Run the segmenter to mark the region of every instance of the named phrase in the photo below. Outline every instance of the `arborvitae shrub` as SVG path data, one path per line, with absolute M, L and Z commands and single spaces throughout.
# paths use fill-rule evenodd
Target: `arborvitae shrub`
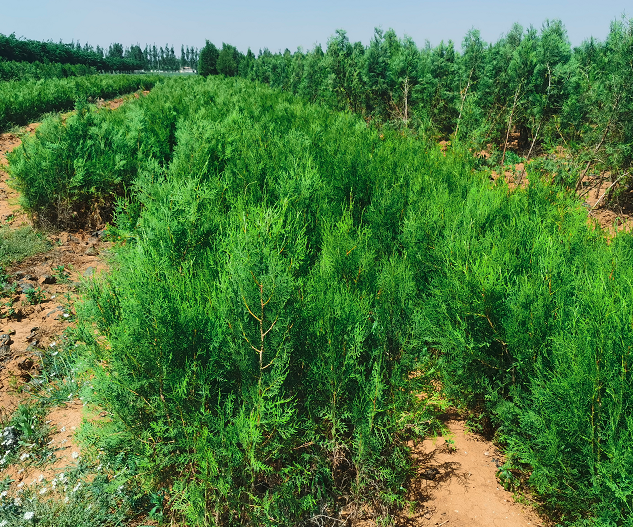
M 34 168 L 67 159 L 58 149 L 77 137 L 86 182 L 105 167 L 127 167 L 131 156 L 146 152 L 127 196 L 138 203 L 119 227 L 128 231 L 107 278 L 91 287 L 84 317 L 96 371 L 95 387 L 123 436 L 139 439 L 132 443 L 141 470 L 135 478 L 148 489 L 170 489 L 170 510 L 193 525 L 296 524 L 320 514 L 335 515 L 344 507 L 358 511 L 362 502 L 387 517 L 400 503 L 409 464 L 404 425 L 416 421 L 412 392 L 419 372 L 438 371 L 447 394 L 489 414 L 531 487 L 563 521 L 627 525 L 631 504 L 631 302 L 631 235 L 621 234 L 610 244 L 587 224 L 586 212 L 573 199 L 530 174 L 528 188 L 513 191 L 474 171 L 472 156 L 458 141 L 446 151 L 394 130 L 375 131 L 353 115 L 332 113 L 256 84 L 236 79 L 171 80 L 128 109 L 129 123 L 107 113 L 79 116 L 67 127 L 51 122 L 27 148 Z M 85 153 L 102 151 L 84 138 L 96 138 L 112 148 L 92 158 Z M 92 195 L 90 189 L 78 184 L 71 195 Z M 106 156 L 114 148 L 128 157 L 113 161 Z M 53 201 L 64 193 L 52 186 Z

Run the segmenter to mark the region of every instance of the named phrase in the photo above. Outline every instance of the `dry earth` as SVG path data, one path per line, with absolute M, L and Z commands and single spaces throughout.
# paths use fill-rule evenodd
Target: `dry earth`
M 60 232 L 47 236 L 52 248 L 49 252 L 33 256 L 6 270 L 11 280 L 19 284 L 41 288 L 46 298 L 39 305 L 29 305 L 25 294 L 16 292 L 13 299 L 16 312 L 12 317 L 0 319 L 0 337 L 6 345 L 0 352 L 0 416 L 5 420 L 14 412 L 19 403 L 29 400 L 29 391 L 25 389 L 32 377 L 36 376 L 40 368 L 39 355 L 42 349 L 55 348 L 61 335 L 74 316 L 73 306 L 83 279 L 101 272 L 107 267 L 102 258 L 109 245 L 101 240 L 101 231 L 91 233 L 81 232 Z M 0 480 L 10 477 L 16 485 L 37 483 L 41 476 L 48 480 L 69 467 L 76 464 L 81 450 L 74 439 L 74 433 L 80 425 L 85 414 L 84 404 L 78 400 L 70 400 L 65 404 L 52 410 L 47 417 L 47 421 L 52 430 L 49 446 L 55 450 L 55 462 L 43 468 L 32 466 L 28 461 L 0 470 Z M 20 145 L 20 139 L 15 133 L 0 134 L 0 219 L 5 226 L 18 227 L 30 224 L 28 218 L 19 207 L 18 194 L 6 183 L 9 177 L 6 171 L 6 152 Z M 55 270 L 62 265 L 69 278 L 61 282 L 55 278 Z M 33 133 L 39 124 L 35 122 L 24 129 L 22 133 Z
M 502 453 L 490 442 L 467 430 L 464 419 L 456 413 L 449 413 L 444 417 L 448 432 L 441 436 L 427 439 L 418 445 L 412 445 L 417 476 L 409 489 L 409 498 L 418 504 L 414 510 L 400 516 L 396 525 L 409 527 L 446 525 L 446 527 L 517 527 L 540 526 L 545 525 L 532 508 L 515 502 L 513 495 L 498 483 L 495 473 L 504 461 Z

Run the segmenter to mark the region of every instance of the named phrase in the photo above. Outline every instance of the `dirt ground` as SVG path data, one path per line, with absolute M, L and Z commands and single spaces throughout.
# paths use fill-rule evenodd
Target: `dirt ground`
M 609 236 L 613 236 L 618 232 L 630 232 L 633 228 L 633 191 L 628 191 L 627 195 L 622 197 L 621 201 L 628 204 L 628 206 L 613 208 L 606 206 L 605 202 L 606 194 L 612 186 L 611 175 L 609 172 L 597 175 L 588 175 L 584 177 L 579 184 L 577 193 L 584 201 L 588 210 L 588 216 L 591 220 L 595 220 L 602 229 L 609 233 Z
M 14 412 L 20 402 L 27 400 L 30 394 L 22 389 L 39 371 L 39 349 L 55 348 L 64 329 L 73 321 L 74 305 L 82 280 L 103 272 L 107 267 L 103 257 L 111 244 L 102 241 L 102 231 L 90 232 L 60 232 L 47 235 L 52 248 L 49 252 L 33 256 L 5 270 L 10 280 L 24 286 L 40 287 L 46 299 L 37 305 L 29 305 L 25 294 L 16 292 L 13 299 L 16 312 L 13 317 L 0 319 L 0 337 L 7 346 L 0 354 L 0 416 L 7 418 Z M 11 466 L 0 471 L 0 480 L 10 476 L 16 488 L 22 484 L 34 484 L 43 479 L 50 480 L 57 474 L 76 464 L 80 456 L 80 449 L 73 436 L 86 414 L 83 403 L 76 399 L 52 410 L 47 417 L 48 424 L 52 429 L 49 446 L 55 449 L 56 461 L 43 469 L 26 464 L 21 467 Z M 21 144 L 19 137 L 11 133 L 0 134 L 0 220 L 3 225 L 15 228 L 29 224 L 29 219 L 19 207 L 19 196 L 7 183 L 9 176 L 3 168 L 7 166 L 6 153 Z M 56 276 L 56 271 L 62 265 L 67 278 L 60 281 Z M 24 129 L 24 133 L 34 133 L 39 123 L 34 123 Z
M 512 492 L 507 491 L 497 482 L 496 471 L 504 462 L 502 453 L 490 442 L 467 430 L 464 419 L 455 413 L 446 415 L 445 422 L 449 432 L 442 436 L 426 439 L 423 443 L 413 446 L 413 455 L 418 476 L 409 489 L 409 499 L 416 501 L 418 507 L 398 517 L 397 525 L 409 527 L 445 525 L 449 527 L 514 527 L 543 526 L 543 522 L 531 507 L 517 503 L 514 499 Z

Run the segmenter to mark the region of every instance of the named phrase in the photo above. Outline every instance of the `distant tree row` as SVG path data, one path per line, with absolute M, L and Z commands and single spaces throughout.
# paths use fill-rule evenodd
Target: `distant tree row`
M 220 51 L 214 44 L 207 40 L 205 45 L 199 54 L 199 58 L 198 73 L 203 76 L 222 74 L 230 77 L 238 75 L 245 77 L 249 77 L 249 69 L 247 66 L 256 59 L 249 48 L 246 57 L 233 46 L 223 43 Z
M 602 42 L 592 38 L 573 50 L 561 21 L 546 21 L 540 30 L 515 25 L 495 43 L 484 42 L 477 30 L 469 30 L 459 52 L 451 40 L 432 47 L 428 42 L 421 48 L 409 37 L 399 38 L 393 30 L 376 29 L 369 46 L 349 41 L 345 31 L 338 29 L 329 40 L 325 50 L 319 45 L 310 51 L 283 52 L 260 51 L 257 57 L 249 50 L 245 55 L 226 43 L 219 49 L 208 41 L 200 53 L 199 74 L 238 75 L 289 91 L 310 101 L 361 114 L 368 122 L 375 121 L 422 129 L 439 139 L 464 138 L 482 147 L 492 142 L 505 150 L 512 136 L 514 149 L 529 156 L 545 144 L 584 144 L 587 155 L 585 162 L 592 166 L 629 168 L 633 161 L 633 86 L 629 81 L 633 75 L 633 20 L 622 19 L 613 22 L 606 40 Z
M 141 58 L 144 64 L 144 69 L 150 70 L 171 71 L 175 71 L 185 67 L 189 67 L 196 71 L 197 68 L 199 53 L 197 48 L 181 46 L 180 58 L 177 58 L 173 46 L 165 45 L 167 46 L 157 48 L 155 44 L 150 47 L 146 45 Z
M 107 50 L 98 46 L 94 47 L 88 44 L 82 46 L 79 42 L 65 43 L 46 42 L 16 38 L 15 33 L 8 36 L 0 34 L 0 63 L 5 62 L 39 63 L 48 64 L 82 65 L 100 71 L 123 71 L 146 70 L 176 71 L 184 67 L 190 67 L 196 69 L 199 57 L 197 48 L 182 46 L 179 59 L 176 55 L 173 46 L 158 47 L 146 45 L 144 49 L 137 45 L 126 47 L 119 43 L 112 43 Z

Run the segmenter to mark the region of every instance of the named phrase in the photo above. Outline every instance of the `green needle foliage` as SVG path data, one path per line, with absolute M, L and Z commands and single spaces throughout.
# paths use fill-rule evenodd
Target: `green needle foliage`
M 133 92 L 142 89 L 149 89 L 161 78 L 155 75 L 86 75 L 86 76 L 63 78 L 48 78 L 36 80 L 12 80 L 4 82 L 0 81 L 0 132 L 17 125 L 25 125 L 41 117 L 47 113 L 71 110 L 77 101 L 84 101 L 90 98 L 94 99 L 101 98 L 107 99 Z
M 94 75 L 98 73 L 95 68 L 81 64 L 70 64 L 30 62 L 10 61 L 0 61 L 0 81 L 19 80 L 25 80 L 52 79 L 90 75 Z
M 560 524 L 613 526 L 630 524 L 633 495 L 633 389 L 631 373 L 633 302 L 630 234 L 622 234 L 609 242 L 587 222 L 586 211 L 564 192 L 531 176 L 529 187 L 510 192 L 502 181 L 494 185 L 459 141 L 446 152 L 412 134 L 372 128 L 351 113 L 338 113 L 244 79 L 212 77 L 167 80 L 146 97 L 114 111 L 81 111 L 64 125 L 52 120 L 10 157 L 11 170 L 32 212 L 55 219 L 56 203 L 116 203 L 114 234 L 121 237 L 110 275 L 90 285 L 81 318 L 98 399 L 115 418 L 100 440 L 107 452 L 126 451 L 132 467 L 126 473 L 142 494 L 167 497 L 153 512 L 189 525 L 292 525 L 339 520 L 341 511 L 370 511 L 388 523 L 404 502 L 404 489 L 411 466 L 406 442 L 412 430 L 425 433 L 425 420 L 414 393 L 430 393 L 430 372 L 437 374 L 448 395 L 491 417 L 515 465 L 523 469 L 526 482 Z M 352 60 L 355 52 L 340 37 L 341 54 L 329 53 L 323 60 Z M 472 35 L 471 77 L 482 73 L 476 36 Z M 436 67 L 451 71 L 451 45 L 436 56 Z M 511 55 L 528 60 L 538 45 L 527 38 L 524 51 Z M 560 42 L 560 26 L 547 27 L 548 42 Z M 49 187 L 39 190 L 28 174 L 38 175 Z M 520 69 L 525 87 L 538 79 Z M 507 91 L 519 101 L 523 94 L 511 86 Z M 548 112 L 544 102 L 535 122 Z M 558 95 L 549 83 L 551 102 Z
M 568 188 L 575 188 L 582 175 L 610 171 L 613 183 L 619 178 L 621 193 L 630 187 L 633 137 L 631 128 L 633 92 L 629 81 L 632 71 L 630 58 L 633 47 L 633 21 L 623 17 L 613 21 L 604 42 L 592 38 L 572 49 L 563 22 L 546 20 L 540 28 L 515 25 L 495 43 L 484 42 L 478 30 L 469 30 L 460 45 L 451 41 L 418 47 L 409 37 L 399 38 L 393 30 L 376 29 L 369 45 L 350 41 L 345 31 L 337 30 L 324 49 L 319 45 L 308 51 L 273 53 L 265 49 L 256 57 L 249 49 L 246 55 L 232 53 L 232 46 L 223 43 L 222 67 L 218 66 L 217 73 L 259 81 L 290 92 L 312 102 L 320 102 L 334 109 L 359 113 L 366 121 L 401 129 L 412 129 L 436 140 L 462 139 L 475 151 L 499 151 L 499 156 L 489 158 L 496 163 L 509 151 L 516 151 L 528 158 L 544 153 L 560 153 L 561 148 L 574 157 L 577 167 L 573 176 L 556 182 Z M 206 67 L 204 75 L 216 73 L 212 68 Z M 209 42 L 206 49 L 216 49 L 214 57 L 220 52 Z M 613 189 L 611 197 L 618 198 Z
M 144 484 L 150 490 L 174 484 L 170 507 L 193 525 L 294 524 L 322 514 L 335 516 L 347 504 L 357 510 L 365 502 L 386 518 L 403 502 L 402 488 L 408 473 L 402 413 L 416 411 L 409 380 L 424 348 L 412 319 L 416 300 L 412 269 L 398 260 L 380 257 L 358 203 L 369 198 L 372 181 L 383 173 L 377 161 L 367 173 L 357 170 L 359 162 L 369 166 L 370 152 L 381 140 L 352 116 L 332 114 L 247 82 L 190 80 L 186 89 L 196 100 L 214 100 L 190 110 L 189 118 L 179 120 L 171 162 L 148 162 L 135 181 L 136 197 L 144 204 L 137 225 L 117 255 L 117 272 L 91 288 L 84 317 L 95 322 L 108 344 L 105 348 L 87 335 L 99 366 L 95 386 L 127 435 L 141 439 L 136 448 L 143 460 Z M 337 139 L 344 131 L 351 137 L 343 149 Z M 176 99 L 182 81 L 171 83 Z

